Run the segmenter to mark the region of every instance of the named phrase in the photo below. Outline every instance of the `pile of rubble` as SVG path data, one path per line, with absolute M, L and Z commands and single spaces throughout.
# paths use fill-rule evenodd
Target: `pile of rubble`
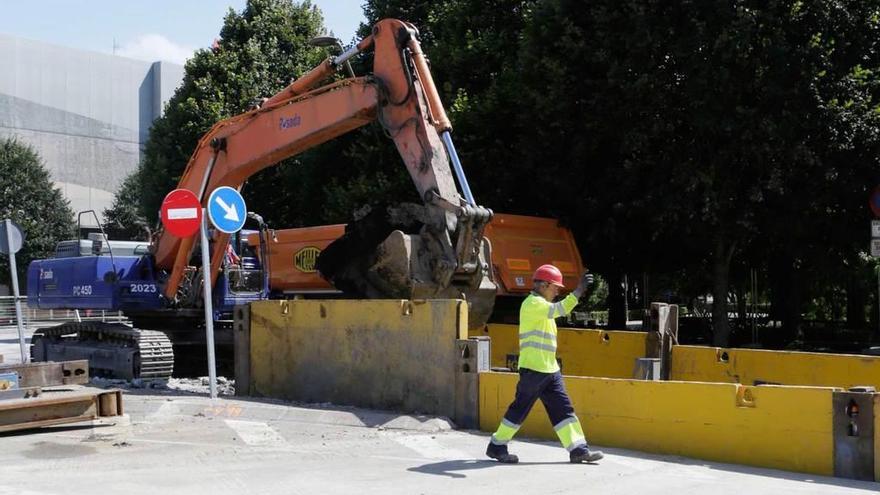
M 207 376 L 195 378 L 146 379 L 123 380 L 94 377 L 90 380 L 92 385 L 103 388 L 118 388 L 126 390 L 136 390 L 141 389 L 154 390 L 160 393 L 167 393 L 182 392 L 196 394 L 209 394 L 210 382 Z M 216 379 L 218 396 L 233 396 L 235 392 L 235 381 L 221 376 Z

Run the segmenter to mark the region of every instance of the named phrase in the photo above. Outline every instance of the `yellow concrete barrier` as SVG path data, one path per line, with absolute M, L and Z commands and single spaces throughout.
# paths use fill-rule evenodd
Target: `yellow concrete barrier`
M 557 357 L 561 360 L 563 374 L 575 376 L 595 376 L 617 378 L 632 378 L 636 359 L 645 356 L 647 334 L 643 332 L 609 331 L 590 329 L 559 328 Z M 471 331 L 470 336 L 489 336 L 491 340 L 491 367 L 506 367 L 507 355 L 519 354 L 518 326 L 506 324 L 488 324 L 481 330 Z
M 834 475 L 834 462 L 832 431 L 832 388 L 763 386 L 757 387 L 718 383 L 662 382 L 566 376 L 565 381 L 578 415 L 582 421 L 589 442 L 599 445 L 824 475 Z M 493 432 L 514 396 L 517 375 L 510 373 L 480 373 L 480 429 Z M 519 435 L 556 440 L 543 406 L 538 402 Z
M 399 300 L 292 300 L 255 302 L 250 305 L 250 389 L 255 395 L 313 402 L 329 402 L 375 408 L 453 416 L 455 411 L 455 376 L 459 358 L 455 340 L 465 337 L 467 330 L 467 304 L 459 300 L 406 301 Z
M 670 380 L 752 384 L 767 383 L 790 385 L 825 386 L 847 388 L 859 385 L 873 385 L 880 391 L 880 356 L 847 355 L 744 349 L 727 349 L 691 346 L 673 346 Z

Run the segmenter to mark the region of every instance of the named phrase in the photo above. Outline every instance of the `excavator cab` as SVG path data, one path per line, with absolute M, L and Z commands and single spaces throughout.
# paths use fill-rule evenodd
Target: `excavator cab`
M 223 272 L 228 284 L 229 293 L 242 295 L 253 294 L 260 294 L 264 287 L 264 271 L 254 250 L 249 244 L 246 237 L 250 232 L 246 231 L 238 233 L 231 238 L 226 250 L 223 266 Z
M 235 234 L 231 235 L 225 249 L 221 266 L 221 271 L 217 279 L 213 296 L 215 312 L 218 320 L 228 320 L 232 318 L 232 312 L 235 306 L 269 298 L 268 283 L 268 266 L 259 255 L 259 251 L 265 244 L 266 229 L 261 228 L 257 230 L 245 229 Z

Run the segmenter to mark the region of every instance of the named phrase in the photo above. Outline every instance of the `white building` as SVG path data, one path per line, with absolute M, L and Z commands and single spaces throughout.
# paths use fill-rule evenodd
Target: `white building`
M 166 103 L 183 79 L 183 67 L 169 62 L 145 62 L 107 54 L 78 50 L 0 34 L 0 136 L 15 136 L 34 147 L 43 159 L 55 183 L 69 200 L 74 212 L 92 209 L 100 213 L 112 204 L 113 195 L 127 175 L 138 166 L 152 121 L 160 116 Z

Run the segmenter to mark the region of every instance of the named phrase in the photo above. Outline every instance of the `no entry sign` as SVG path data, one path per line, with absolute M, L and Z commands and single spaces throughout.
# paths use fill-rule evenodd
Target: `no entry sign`
M 202 218 L 202 209 L 199 201 L 195 194 L 188 190 L 184 189 L 177 189 L 170 192 L 165 198 L 161 206 L 161 220 L 166 230 L 174 236 L 182 238 L 188 237 L 194 235 L 199 229 Z
M 870 197 L 869 205 L 871 209 L 875 216 L 875 217 L 880 218 L 880 186 L 877 186 L 873 191 Z

